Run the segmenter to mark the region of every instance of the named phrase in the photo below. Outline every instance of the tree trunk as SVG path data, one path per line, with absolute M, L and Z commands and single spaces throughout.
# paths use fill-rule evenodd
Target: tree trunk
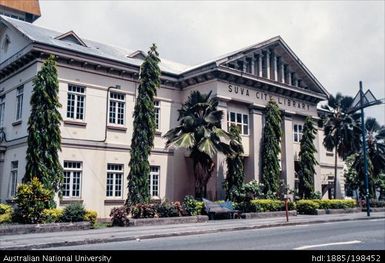
M 333 193 L 334 191 L 333 196 L 334 194 L 333 198 L 336 199 L 337 199 L 337 175 L 338 177 L 337 170 L 337 159 L 338 161 L 337 152 L 337 147 L 335 147 L 335 168 L 334 166 L 335 170 L 334 183 L 334 189 Z

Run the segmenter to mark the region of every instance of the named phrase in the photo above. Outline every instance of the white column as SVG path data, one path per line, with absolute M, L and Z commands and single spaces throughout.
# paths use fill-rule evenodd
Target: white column
M 262 58 L 262 53 L 258 55 L 258 60 L 259 72 L 258 76 L 259 74 L 259 77 L 263 77 Z
M 255 75 L 255 68 L 254 70 L 255 66 L 255 62 L 252 56 L 250 60 L 251 65 L 250 70 L 251 72 L 250 73 L 254 75 Z
M 267 51 L 266 54 L 266 65 L 267 75 L 266 73 L 267 79 L 270 79 L 270 51 Z
M 259 75 L 258 70 L 258 63 L 259 63 L 258 59 L 258 55 L 256 56 L 257 55 L 253 55 L 252 59 L 254 62 L 253 74 L 257 76 Z
M 292 74 L 289 70 L 288 74 L 288 78 L 290 79 L 288 79 L 289 85 L 292 85 Z
M 263 114 L 261 110 L 255 109 L 250 109 L 250 136 L 249 145 L 250 153 L 245 164 L 245 177 L 246 181 L 255 180 L 259 182 L 261 173 L 261 159 L 260 150 L 263 131 L 263 121 L 262 123 Z
M 283 130 L 283 136 L 281 142 L 281 155 L 282 169 L 285 180 L 290 189 L 294 189 L 295 185 L 294 160 L 293 137 L 293 125 L 291 117 L 285 115 L 282 122 Z
M 274 56 L 273 59 L 274 75 L 274 80 L 277 81 L 278 81 L 278 64 L 277 66 L 278 61 L 277 61 L 278 59 L 276 55 L 274 54 L 272 55 Z
M 298 79 L 296 78 L 295 77 L 294 86 L 298 87 Z
M 244 58 L 242 61 L 242 72 L 244 72 L 245 74 L 247 67 L 247 60 Z
M 281 82 L 284 83 L 285 83 L 285 72 L 284 65 L 285 64 L 281 63 Z

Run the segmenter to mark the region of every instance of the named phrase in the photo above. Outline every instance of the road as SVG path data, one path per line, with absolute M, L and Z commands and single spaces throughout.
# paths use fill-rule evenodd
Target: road
M 152 239 L 131 241 L 106 243 L 75 246 L 57 247 L 51 249 L 56 250 L 293 250 L 385 250 L 385 219 L 372 219 L 374 220 L 337 222 L 303 225 L 277 227 L 269 228 L 215 233 L 185 236 Z

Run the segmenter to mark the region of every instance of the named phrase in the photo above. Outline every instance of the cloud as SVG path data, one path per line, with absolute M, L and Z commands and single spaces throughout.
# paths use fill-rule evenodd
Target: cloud
M 384 63 L 384 1 L 357 1 L 351 2 L 311 1 L 274 1 L 268 2 L 258 1 L 236 2 L 226 1 L 194 2 L 182 1 L 145 1 L 141 2 L 127 1 L 41 1 L 42 17 L 35 23 L 61 31 L 73 30 L 82 37 L 135 50 L 139 49 L 146 50 L 153 42 L 157 43 L 162 57 L 185 64 L 193 65 L 278 35 L 282 36 L 287 43 L 330 93 L 334 94 L 338 91 L 353 97 L 358 90 L 358 82 L 362 79 L 365 88 L 370 88 L 378 98 L 385 98 Z M 385 104 L 367 112 L 385 125 Z

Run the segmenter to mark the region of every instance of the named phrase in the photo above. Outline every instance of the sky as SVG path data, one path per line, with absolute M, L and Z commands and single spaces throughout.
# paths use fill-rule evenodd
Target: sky
M 364 92 L 369 88 L 378 99 L 385 98 L 384 56 L 385 48 L 384 36 L 385 32 L 384 1 L 170 1 L 98 1 L 40 0 L 42 15 L 35 24 L 59 31 L 65 32 L 72 30 L 82 38 L 135 50 L 148 50 L 152 43 L 156 43 L 161 57 L 187 65 L 194 65 L 262 41 L 280 35 L 326 89 L 333 95 L 340 91 L 343 95 L 355 96 L 359 88 L 359 80 L 363 81 Z M 365 109 L 365 114 L 376 118 L 381 124 L 385 124 L 385 104 Z

